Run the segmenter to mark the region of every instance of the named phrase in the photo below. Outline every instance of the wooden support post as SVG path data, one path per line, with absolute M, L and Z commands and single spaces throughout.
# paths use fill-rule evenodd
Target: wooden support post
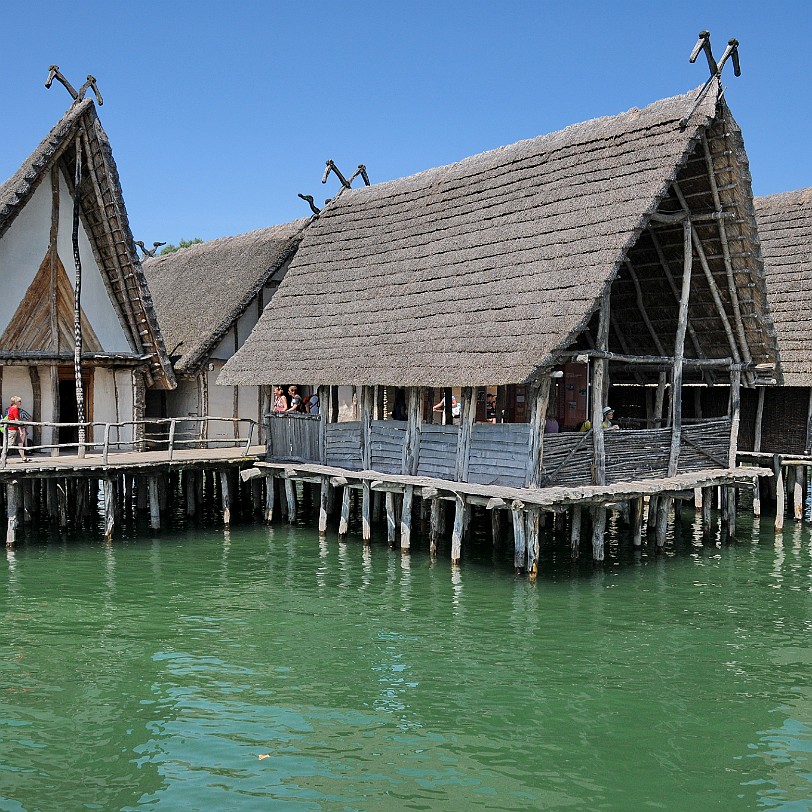
M 291 524 L 295 523 L 297 515 L 297 499 L 295 482 L 289 478 L 284 479 L 285 500 L 287 507 L 287 521 Z
M 607 513 L 605 506 L 601 505 L 596 505 L 591 508 L 592 525 L 592 539 L 593 561 L 602 562 L 605 556 L 605 533 Z
M 410 544 L 412 520 L 413 502 L 414 486 L 410 485 L 406 485 L 404 489 L 400 526 L 400 544 L 401 552 L 405 553 L 410 550 Z
M 67 480 L 61 480 L 58 484 L 58 500 L 59 522 L 60 528 L 63 529 L 67 528 L 68 522 L 68 515 L 67 506 L 68 502 L 67 495 Z
M 607 375 L 608 361 L 603 358 L 594 358 L 593 363 L 593 368 L 591 398 L 591 419 L 593 435 L 593 473 L 592 478 L 593 484 L 602 485 L 606 484 L 606 465 L 603 423 L 603 405 L 602 394 L 604 390 L 604 381 Z M 610 317 L 610 302 L 611 286 L 603 291 L 600 308 L 596 345 L 597 350 L 608 351 L 608 341 Z
M 265 509 L 264 514 L 266 523 L 271 524 L 273 520 L 275 501 L 275 480 L 273 475 L 265 475 Z
M 760 517 L 761 513 L 761 482 L 759 477 L 755 477 L 753 485 L 753 517 Z
M 658 378 L 658 383 L 655 398 L 653 420 L 653 428 L 658 428 L 662 427 L 662 420 L 664 411 L 664 407 L 666 383 L 666 371 L 660 371 Z
M 381 493 L 381 496 L 385 496 L 385 504 L 387 535 L 387 544 L 394 549 L 396 541 L 396 517 L 395 494 L 388 490 L 385 494 Z
M 762 439 L 762 430 L 764 406 L 765 394 L 765 387 L 758 387 L 757 405 L 754 429 L 754 440 L 753 451 L 757 453 L 761 451 Z M 812 403 L 812 397 L 809 402 Z
M 322 476 L 321 480 L 319 506 L 319 510 L 318 531 L 320 536 L 326 536 L 328 517 L 329 491 L 331 487 L 328 476 Z
M 523 503 L 514 500 L 511 507 L 511 512 L 514 535 L 514 566 L 517 573 L 522 572 L 526 564 L 527 556 L 527 552 L 525 528 L 524 507 Z
M 578 504 L 573 504 L 571 510 L 570 542 L 571 546 L 571 556 L 572 560 L 578 560 L 580 549 L 582 518 L 582 507 Z
M 191 518 L 195 516 L 196 510 L 195 487 L 194 476 L 195 472 L 191 469 L 187 469 L 183 474 L 184 493 L 186 505 L 186 514 L 187 518 Z
M 47 480 L 46 487 L 46 499 L 48 516 L 50 520 L 57 521 L 59 517 L 59 506 L 57 490 L 57 480 L 52 478 Z
M 665 545 L 667 533 L 668 517 L 672 499 L 661 495 L 658 500 L 656 520 L 655 536 L 657 548 L 662 549 Z
M 224 526 L 229 527 L 231 515 L 231 501 L 229 477 L 229 470 L 224 470 L 219 472 L 221 495 L 221 500 Z
M 784 478 L 784 468 L 781 462 L 780 456 L 776 455 L 775 459 L 776 463 L 775 468 L 776 472 L 775 476 L 776 482 L 776 505 L 775 530 L 780 532 L 783 528 L 785 510 L 786 490 Z
M 12 481 L 7 485 L 6 492 L 7 524 L 7 534 L 6 543 L 7 547 L 13 547 L 16 542 L 16 535 L 18 524 L 18 509 L 20 498 L 20 484 L 16 481 Z
M 537 508 L 532 508 L 526 512 L 526 533 L 527 555 L 527 574 L 532 579 L 536 578 L 538 570 L 538 562 L 540 547 L 540 539 L 541 511 Z
M 674 516 L 674 522 L 675 528 L 681 524 L 682 518 L 682 500 L 675 497 L 672 501 Z
M 416 475 L 418 468 L 420 439 L 423 419 L 423 403 L 424 393 L 422 389 L 417 387 L 409 387 L 406 394 L 407 404 L 407 416 L 406 435 L 403 448 L 402 473 L 408 475 Z
M 348 530 L 349 519 L 351 503 L 351 488 L 347 485 L 343 487 L 341 512 L 338 532 L 340 541 L 345 541 Z
M 32 513 L 32 505 L 33 497 L 30 480 L 23 480 L 21 483 L 21 489 L 20 493 L 22 506 L 22 518 L 23 524 L 30 524 L 33 518 Z
M 360 414 L 361 446 L 362 468 L 368 471 L 372 466 L 371 426 L 374 397 L 374 387 L 370 386 L 362 386 L 360 394 Z
M 649 497 L 646 527 L 647 535 L 655 533 L 657 522 L 657 517 L 659 497 L 656 495 L 652 495 Z
M 362 539 L 365 544 L 371 543 L 371 483 L 368 479 L 362 482 L 362 499 L 361 508 L 362 530 Z
M 736 467 L 736 460 L 741 408 L 741 398 L 740 394 L 741 386 L 741 370 L 735 367 L 731 372 L 731 395 L 730 399 L 731 417 L 730 444 L 728 463 L 728 467 L 732 469 Z
M 462 404 L 460 429 L 457 439 L 457 445 L 455 465 L 455 477 L 457 481 L 467 482 L 470 452 L 471 438 L 476 415 L 476 405 L 475 390 L 471 387 L 464 387 L 461 394 Z
M 158 480 L 157 476 L 153 475 L 148 477 L 149 499 L 150 525 L 153 530 L 159 530 L 161 526 L 160 509 L 158 486 Z
M 794 519 L 801 522 L 803 519 L 804 495 L 805 491 L 804 485 L 805 475 L 805 467 L 801 466 L 795 466 L 795 472 L 793 486 Z
M 465 515 L 469 509 L 463 494 L 455 494 L 455 513 L 452 533 L 451 560 L 451 564 L 458 564 L 461 557 L 461 545 L 463 536 L 465 521 Z
M 431 500 L 430 531 L 430 557 L 436 557 L 437 551 L 438 541 L 443 529 L 444 521 L 444 505 L 441 499 L 437 498 Z
M 115 516 L 114 515 L 114 485 L 113 480 L 108 477 L 103 480 L 104 510 L 104 524 L 105 528 L 104 532 L 105 540 L 111 541 L 114 529 Z
M 681 442 L 682 416 L 682 389 L 684 346 L 688 320 L 688 307 L 691 284 L 692 260 L 693 255 L 690 219 L 683 222 L 683 273 L 674 350 L 674 363 L 672 375 L 671 404 L 671 441 L 667 476 L 672 477 L 677 474 Z
M 544 433 L 551 385 L 551 378 L 548 372 L 542 375 L 539 387 L 531 389 L 531 409 L 528 440 L 528 460 L 525 475 L 525 486 L 530 487 L 539 487 L 542 478 Z
M 734 539 L 736 536 L 736 511 L 737 496 L 736 489 L 732 486 L 728 486 L 726 489 L 727 500 L 726 498 L 728 535 L 730 539 Z
M 702 503 L 702 525 L 703 535 L 707 536 L 710 535 L 712 528 L 711 516 L 713 497 L 713 490 L 710 486 L 702 489 L 703 494 Z
M 642 524 L 644 504 L 642 496 L 630 500 L 630 520 L 632 540 L 633 546 L 639 548 L 642 543 Z
M 491 515 L 491 524 L 492 542 L 495 548 L 500 544 L 502 532 L 502 510 L 495 508 L 490 511 Z

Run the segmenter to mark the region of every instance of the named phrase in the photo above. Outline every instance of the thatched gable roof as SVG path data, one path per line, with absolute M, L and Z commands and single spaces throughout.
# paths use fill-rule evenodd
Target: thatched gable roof
M 171 353 L 178 356 L 174 366 L 177 374 L 195 374 L 216 346 L 266 284 L 281 280 L 288 260 L 296 249 L 308 219 L 301 219 L 290 223 L 262 229 L 236 236 L 222 238 L 195 245 L 145 261 L 144 267 L 164 337 Z
M 755 205 L 768 287 L 768 296 L 778 338 L 785 385 L 812 387 L 812 339 L 809 334 L 809 314 L 812 309 L 812 187 L 796 191 L 756 198 Z
M 174 388 L 176 384 L 155 315 L 150 294 L 134 245 L 117 170 L 108 138 L 100 122 L 92 99 L 84 99 L 73 103 L 60 120 L 14 175 L 0 186 L 0 239 L 53 166 L 60 163 L 69 186 L 73 186 L 76 136 L 80 135 L 90 156 L 84 155 L 81 200 L 83 225 L 96 250 L 96 257 L 111 299 L 135 355 L 150 355 L 148 384 L 165 389 Z
M 690 158 L 704 168 L 699 140 L 713 122 L 724 118 L 722 137 L 739 130 L 712 88 L 683 129 L 680 124 L 696 97 L 696 91 L 611 117 L 596 119 L 406 178 L 342 193 L 309 227 L 285 280 L 249 339 L 220 375 L 221 383 L 270 383 L 290 379 L 324 384 L 376 384 L 406 386 L 490 385 L 530 381 L 586 329 L 605 289 L 616 279 L 628 254 Z M 768 319 L 748 326 L 759 349 L 753 353 L 757 362 L 772 354 Z M 704 347 L 705 355 L 729 355 L 727 335 L 719 328 Z M 750 191 L 736 215 L 756 240 Z M 306 340 L 295 331 L 279 331 L 278 324 L 292 314 L 309 325 Z M 750 188 L 745 162 L 735 170 L 734 186 Z M 641 322 L 632 293 L 628 318 Z M 763 290 L 763 281 L 741 282 L 743 289 Z M 695 192 L 701 204 L 713 206 L 703 188 Z M 669 290 L 671 321 L 677 308 Z M 745 268 L 750 281 L 761 268 Z M 649 353 L 641 341 L 636 348 Z

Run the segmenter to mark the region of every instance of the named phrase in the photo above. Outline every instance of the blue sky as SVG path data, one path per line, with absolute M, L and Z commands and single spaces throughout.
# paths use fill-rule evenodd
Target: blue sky
M 70 98 L 60 85 L 44 90 L 49 64 L 56 63 L 76 87 L 92 72 L 106 102 L 99 112 L 116 156 L 134 236 L 146 242 L 236 234 L 309 214 L 297 193 L 313 194 L 318 202 L 337 191 L 336 179 L 320 184 L 326 159 L 333 159 L 346 175 L 365 162 L 373 183 L 399 177 L 602 115 L 612 114 L 693 88 L 704 81 L 709 71 L 702 55 L 693 66 L 687 61 L 700 29 L 710 29 L 717 59 L 732 35 L 740 39 L 741 78 L 726 69 L 727 99 L 743 130 L 757 196 L 812 185 L 812 150 L 808 51 L 812 24 L 812 1 L 641 2 L 449 1 L 238 2 L 129 0 L 24 3 L 5 0 L 0 11 L 0 63 L 6 111 L 0 136 L 0 179 L 10 177 L 68 106 Z

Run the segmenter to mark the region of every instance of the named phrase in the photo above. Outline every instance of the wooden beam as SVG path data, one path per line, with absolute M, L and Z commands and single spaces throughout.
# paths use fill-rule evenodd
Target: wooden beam
M 321 476 L 318 528 L 319 536 L 325 536 L 327 528 L 330 482 L 328 476 Z M 321 394 L 320 397 L 320 404 L 321 402 Z
M 607 515 L 605 506 L 601 504 L 591 507 L 592 521 L 592 539 L 593 561 L 603 562 L 605 555 L 605 532 Z
M 691 286 L 693 252 L 691 238 L 691 221 L 686 219 L 683 226 L 683 253 L 684 259 L 681 292 L 678 311 L 677 329 L 674 346 L 674 361 L 671 398 L 671 442 L 669 454 L 668 477 L 677 474 L 681 442 L 682 418 L 682 388 L 684 345 L 688 321 L 688 309 Z
M 522 572 L 526 564 L 527 557 L 527 553 L 524 512 L 524 506 L 521 502 L 513 501 L 511 508 L 511 512 L 514 534 L 514 567 L 517 573 Z
M 420 439 L 423 421 L 424 391 L 421 387 L 409 387 L 406 392 L 407 414 L 406 436 L 403 448 L 402 473 L 409 475 L 416 475 L 418 468 Z
M 538 387 L 531 387 L 531 409 L 528 439 L 528 458 L 525 475 L 525 487 L 539 487 L 542 479 L 544 434 L 551 384 L 551 378 L 549 374 L 543 374 Z
M 582 513 L 582 505 L 574 504 L 571 508 L 570 543 L 571 545 L 571 556 L 572 560 L 577 560 L 579 556 L 581 535 Z
M 269 525 L 273 519 L 275 496 L 275 488 L 273 475 L 266 475 L 265 480 L 265 522 Z
M 728 460 L 728 467 L 733 469 L 736 465 L 736 458 L 741 409 L 741 371 L 738 369 L 733 369 L 731 373 L 731 417 L 730 444 Z
M 761 451 L 763 418 L 765 394 L 765 387 L 758 387 L 757 405 L 754 428 L 754 445 L 753 452 L 758 453 Z M 812 409 L 812 389 L 810 389 L 810 409 Z M 809 436 L 809 418 L 808 416 L 807 435 L 807 439 Z
M 476 411 L 475 389 L 466 386 L 461 392 L 462 405 L 460 430 L 458 434 L 455 464 L 455 480 L 462 482 L 467 482 L 471 440 Z
M 338 533 L 340 541 L 344 541 L 348 531 L 348 527 L 351 503 L 351 488 L 348 486 L 344 486 L 342 494 L 342 502 Z
M 408 552 L 410 548 L 414 487 L 413 485 L 407 485 L 404 489 L 401 514 L 400 531 L 400 546 L 402 552 Z
M 604 379 L 607 373 L 608 362 L 604 359 L 594 359 L 593 364 L 591 399 L 591 416 L 593 439 L 593 473 L 592 478 L 593 484 L 601 485 L 606 484 L 606 467 L 602 410 L 604 405 L 601 398 L 601 394 L 604 390 Z M 611 286 L 604 288 L 600 305 L 598 331 L 596 343 L 597 348 L 604 351 L 608 350 L 608 341 L 610 314 L 610 302 Z

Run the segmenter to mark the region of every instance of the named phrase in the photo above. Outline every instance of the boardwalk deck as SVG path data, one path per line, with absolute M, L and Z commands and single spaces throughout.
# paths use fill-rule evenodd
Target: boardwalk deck
M 161 471 L 176 471 L 188 468 L 206 468 L 252 464 L 264 457 L 265 445 L 254 445 L 249 448 L 246 455 L 244 447 L 205 449 L 184 449 L 174 450 L 171 460 L 166 450 L 155 451 L 110 453 L 105 464 L 102 454 L 89 454 L 82 458 L 75 455 L 62 455 L 58 457 L 35 457 L 26 464 L 9 456 L 7 468 L 0 470 L 0 484 L 14 480 L 80 476 L 79 477 L 105 476 L 123 472 L 132 473 L 155 473 Z

